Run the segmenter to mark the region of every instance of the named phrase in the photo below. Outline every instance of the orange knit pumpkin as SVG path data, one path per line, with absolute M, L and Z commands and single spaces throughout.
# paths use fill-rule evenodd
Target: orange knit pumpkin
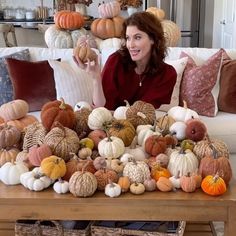
M 62 125 L 68 128 L 73 129 L 75 125 L 76 121 L 75 114 L 72 107 L 68 104 L 65 103 L 63 99 L 61 99 L 61 101 L 56 100 L 54 101 L 48 102 L 42 107 L 41 114 L 41 120 L 43 125 L 47 130 L 51 130 L 52 128 L 56 126 L 56 122 L 58 122 Z
M 78 12 L 65 10 L 64 10 L 57 12 L 54 16 L 54 20 L 55 24 L 58 28 L 72 30 L 78 29 L 84 26 L 84 19 L 82 15 Z
M 91 31 L 93 34 L 93 35 L 98 37 L 102 39 L 114 38 L 114 37 L 118 38 L 121 36 L 122 26 L 124 20 L 125 19 L 119 16 L 115 16 L 117 17 L 109 18 L 99 18 L 94 20 L 91 25 Z

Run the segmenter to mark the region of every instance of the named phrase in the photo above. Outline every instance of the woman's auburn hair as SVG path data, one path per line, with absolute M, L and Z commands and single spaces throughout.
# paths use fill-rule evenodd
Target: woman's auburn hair
M 137 12 L 133 14 L 124 21 L 121 36 L 123 42 L 119 51 L 123 58 L 124 67 L 128 69 L 132 67 L 133 69 L 136 65 L 135 63 L 131 58 L 128 50 L 126 46 L 126 30 L 128 26 L 136 26 L 139 30 L 144 32 L 153 40 L 154 44 L 152 44 L 151 52 L 151 56 L 148 64 L 143 74 L 150 75 L 154 75 L 160 71 L 162 67 L 164 59 L 167 53 L 166 40 L 164 36 L 164 32 L 161 23 L 158 18 L 153 15 L 154 14 L 147 12 L 143 11 L 141 12 Z

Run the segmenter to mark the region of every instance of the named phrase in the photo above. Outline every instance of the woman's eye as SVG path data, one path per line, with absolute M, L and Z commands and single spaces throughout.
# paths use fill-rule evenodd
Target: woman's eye
M 136 36 L 135 39 L 140 40 L 141 38 L 141 36 Z

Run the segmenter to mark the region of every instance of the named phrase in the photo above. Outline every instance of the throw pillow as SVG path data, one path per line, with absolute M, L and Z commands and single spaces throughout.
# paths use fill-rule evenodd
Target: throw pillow
M 81 69 L 74 63 L 61 62 L 57 61 L 49 60 L 49 65 L 53 68 L 54 74 L 55 83 L 56 87 L 57 99 L 64 98 L 65 102 L 73 107 L 74 107 L 77 102 L 81 101 L 85 101 L 89 103 L 90 104 L 92 104 L 93 81 L 93 80 L 89 74 L 85 71 Z
M 225 59 L 223 62 L 221 70 L 220 83 L 220 89 L 219 93 L 218 102 L 219 110 L 226 112 L 232 113 L 236 113 L 236 60 Z
M 182 105 L 185 100 L 189 108 L 196 111 L 200 115 L 212 117 L 216 115 L 218 111 L 217 102 L 219 91 L 219 80 L 220 72 L 222 61 L 222 55 L 223 51 L 219 50 L 218 52 L 213 55 L 206 61 L 201 65 L 197 66 L 193 59 L 188 55 L 184 52 L 181 52 L 180 58 L 188 56 L 188 61 L 183 74 L 180 91 L 180 105 Z
M 13 100 L 13 89 L 9 74 L 8 72 L 6 58 L 14 58 L 20 60 L 27 60 L 27 62 L 30 58 L 29 50 L 27 49 L 21 51 L 5 56 L 0 58 L 0 105 L 1 105 L 10 101 Z
M 28 102 L 29 106 L 29 112 L 41 110 L 42 106 L 47 102 L 56 99 L 56 94 L 54 78 L 53 71 L 48 62 L 49 61 L 40 61 L 36 62 L 22 61 L 15 59 L 8 58 L 6 59 L 11 81 L 13 85 L 14 99 L 22 99 Z
M 182 75 L 184 71 L 185 67 L 187 63 L 188 57 L 186 57 L 176 60 L 166 60 L 165 62 L 168 64 L 172 65 L 175 69 L 177 74 L 177 78 L 176 83 L 173 90 L 171 98 L 170 104 L 165 104 L 161 105 L 159 109 L 158 110 L 167 112 L 169 109 L 175 106 L 178 106 L 179 104 L 179 96 L 180 86 L 182 78 Z

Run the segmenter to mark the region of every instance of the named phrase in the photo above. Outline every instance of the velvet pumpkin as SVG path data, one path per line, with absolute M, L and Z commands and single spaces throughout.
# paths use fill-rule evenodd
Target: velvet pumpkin
M 162 137 L 157 135 L 153 135 L 149 137 L 148 137 L 145 142 L 145 151 L 152 156 L 156 156 L 161 153 L 163 153 L 165 152 L 167 147 L 166 143 L 165 138 Z
M 61 98 L 61 101 L 57 100 L 48 102 L 42 106 L 41 115 L 40 113 L 42 123 L 44 126 L 48 131 L 55 127 L 55 122 L 59 122 L 62 125 L 71 129 L 73 129 L 76 123 L 75 113 L 74 113 L 73 109 L 70 105 L 65 103 L 64 99 Z
M 120 13 L 120 4 L 116 1 L 113 1 L 105 3 L 104 2 L 99 5 L 98 8 L 99 17 L 102 18 L 111 18 L 119 15 Z
M 61 10 L 63 11 L 58 11 L 54 16 L 54 22 L 57 27 L 63 29 L 73 30 L 78 29 L 82 27 L 83 27 L 84 23 L 84 19 L 82 15 L 80 13 L 73 11 Z
M 98 147 L 99 142 L 106 137 L 107 137 L 106 132 L 100 129 L 97 129 L 92 131 L 88 134 L 88 138 L 92 139 L 94 143 L 94 148 L 97 149 Z

